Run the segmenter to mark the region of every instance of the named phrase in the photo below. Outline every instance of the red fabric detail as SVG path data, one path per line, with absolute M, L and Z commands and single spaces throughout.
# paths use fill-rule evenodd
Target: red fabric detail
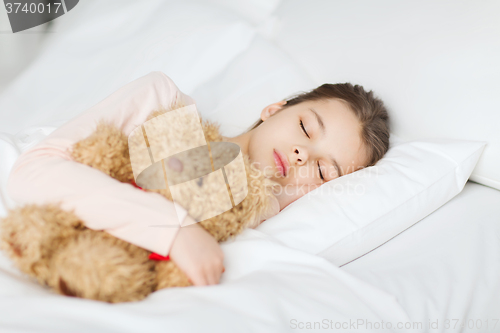
M 143 191 L 147 191 L 137 185 L 134 180 L 132 180 L 131 185 L 132 185 L 137 188 L 141 189 Z
M 154 260 L 161 261 L 163 261 L 161 260 L 166 261 L 170 260 L 169 255 L 168 255 L 165 257 L 153 252 L 149 255 L 149 259 Z

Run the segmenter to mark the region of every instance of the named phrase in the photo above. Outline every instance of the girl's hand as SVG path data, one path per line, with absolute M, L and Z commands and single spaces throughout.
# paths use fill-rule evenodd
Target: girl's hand
M 187 276 L 192 283 L 197 286 L 218 284 L 222 273 L 224 270 L 223 263 L 224 255 L 217 241 L 191 217 L 189 215 L 185 219 L 191 219 L 178 232 L 169 253 L 170 257 Z

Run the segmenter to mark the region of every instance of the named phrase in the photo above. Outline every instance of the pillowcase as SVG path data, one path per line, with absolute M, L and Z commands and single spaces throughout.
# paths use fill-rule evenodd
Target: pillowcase
M 374 249 L 436 210 L 460 192 L 476 164 L 485 146 L 485 142 L 438 139 L 422 140 L 404 143 L 399 137 L 391 133 L 391 146 L 385 157 L 375 165 L 334 180 L 307 194 L 286 207 L 280 213 L 261 224 L 258 229 L 291 247 L 326 257 L 337 265 L 342 265 Z M 316 87 L 296 63 L 269 40 L 256 35 L 249 48 L 235 59 L 224 71 L 190 94 L 195 99 L 201 115 L 221 123 L 221 133 L 227 136 L 238 136 L 259 118 L 261 110 L 266 106 L 296 92 L 308 90 Z
M 40 55 L 0 96 L 1 131 L 13 134 L 29 126 L 51 124 L 62 119 L 70 119 L 92 106 L 125 84 L 152 71 L 164 71 L 184 93 L 189 95 L 197 87 L 210 79 L 224 69 L 239 54 L 247 49 L 256 32 L 255 28 L 243 19 L 226 9 L 201 1 L 182 1 L 149 0 L 143 1 L 119 0 L 97 1 L 81 1 L 75 9 L 54 21 L 53 34 L 48 34 L 49 38 Z
M 308 193 L 286 207 L 277 215 L 265 221 L 257 229 L 277 239 L 288 246 L 325 257 L 334 264 L 341 266 L 365 254 L 386 242 L 442 206 L 461 191 L 475 166 L 487 142 L 444 139 L 429 139 L 405 142 L 392 135 L 390 149 L 382 159 L 374 166 L 363 169 L 333 180 Z
M 258 229 L 272 236 L 291 247 L 326 257 L 338 265 L 342 265 L 374 249 L 437 209 L 461 191 L 485 146 L 484 142 L 437 139 L 423 140 L 405 143 L 392 133 L 390 149 L 382 160 L 372 167 L 355 172 L 325 184 L 289 205 L 278 214 L 261 224 Z M 225 70 L 208 82 L 198 87 L 191 95 L 196 101 L 200 115 L 221 123 L 221 132 L 228 137 L 239 135 L 258 119 L 263 108 L 294 93 L 315 88 L 313 82 L 292 59 L 273 43 L 257 34 L 249 48 L 235 59 Z

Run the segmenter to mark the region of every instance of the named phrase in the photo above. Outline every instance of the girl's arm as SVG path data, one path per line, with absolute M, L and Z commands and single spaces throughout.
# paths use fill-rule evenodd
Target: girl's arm
M 121 183 L 98 170 L 72 160 L 68 150 L 74 143 L 89 136 L 95 129 L 98 120 L 104 119 L 120 128 L 127 136 L 137 127 L 145 122 L 150 112 L 162 106 L 168 107 L 181 98 L 185 105 L 195 104 L 194 100 L 181 92 L 171 79 L 162 72 L 153 72 L 124 86 L 94 106 L 58 128 L 38 144 L 21 154 L 14 165 L 8 179 L 7 190 L 12 199 L 19 204 L 43 204 L 59 202 L 64 210 L 72 210 L 84 222 L 87 227 L 96 230 L 104 230 L 118 238 L 164 256 L 168 254 L 182 221 L 188 216 L 187 211 L 180 206 L 180 221 L 173 203 L 157 193 L 140 191 L 129 184 Z M 152 227 L 160 225 L 164 227 Z

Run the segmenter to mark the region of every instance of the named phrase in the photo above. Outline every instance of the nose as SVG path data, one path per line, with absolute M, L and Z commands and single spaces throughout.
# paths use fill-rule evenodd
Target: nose
M 307 161 L 309 156 L 305 148 L 298 147 L 294 147 L 294 157 L 296 160 L 296 164 L 300 166 L 300 165 L 304 165 Z

